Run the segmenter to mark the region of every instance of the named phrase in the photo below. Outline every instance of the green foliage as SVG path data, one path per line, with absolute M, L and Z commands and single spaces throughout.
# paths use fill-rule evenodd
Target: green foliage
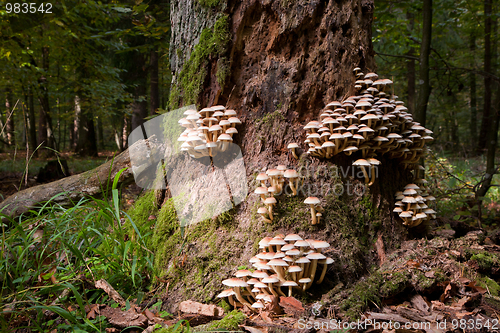
M 93 320 L 87 319 L 84 309 L 85 305 L 104 302 L 109 297 L 101 291 L 85 288 L 84 281 L 95 281 L 104 278 L 120 292 L 125 299 L 132 297 L 148 285 L 150 273 L 153 269 L 153 255 L 147 248 L 144 240 L 150 231 L 150 224 L 139 228 L 128 215 L 121 211 L 115 181 L 112 189 L 113 199 L 109 201 L 96 199 L 82 199 L 69 209 L 59 206 L 54 197 L 37 212 L 31 212 L 30 218 L 8 219 L 9 228 L 3 224 L 0 245 L 0 281 L 2 288 L 2 296 L 0 307 L 4 309 L 13 305 L 11 320 L 26 320 L 26 316 L 39 319 L 32 321 L 34 331 L 43 331 L 55 329 L 72 331 L 99 332 L 108 326 L 102 316 Z M 47 305 L 66 289 L 71 292 L 58 302 L 70 302 L 79 306 L 73 311 L 58 305 Z M 40 320 L 45 310 L 49 310 L 64 318 L 66 322 Z M 122 224 L 127 219 L 135 234 L 135 241 L 126 238 L 126 229 Z M 7 331 L 8 322 L 1 320 L 2 331 Z
M 245 320 L 246 316 L 245 314 L 237 310 L 233 310 L 233 311 L 229 313 L 222 319 L 217 321 L 213 321 L 208 327 L 207 330 L 211 330 L 224 329 L 230 331 L 235 331 L 239 329 L 239 325 Z
M 174 109 L 179 106 L 181 97 L 184 105 L 196 103 L 207 74 L 208 59 L 214 57 L 219 57 L 226 52 L 228 43 L 231 37 L 229 29 L 229 17 L 223 13 L 218 19 L 212 28 L 205 28 L 200 35 L 199 43 L 195 47 L 185 64 L 179 75 L 178 86 L 172 90 L 170 97 L 170 108 Z M 223 83 L 227 74 L 221 72 L 218 76 Z
M 212 8 L 217 7 L 223 4 L 226 4 L 226 0 L 197 0 L 198 3 L 203 6 Z

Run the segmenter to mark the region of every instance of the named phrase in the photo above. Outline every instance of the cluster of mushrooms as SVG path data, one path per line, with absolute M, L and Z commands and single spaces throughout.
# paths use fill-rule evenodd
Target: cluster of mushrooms
M 275 196 L 280 195 L 282 193 L 285 186 L 285 182 L 288 181 L 293 196 L 297 196 L 300 179 L 298 172 L 292 169 L 287 169 L 286 165 L 278 165 L 276 169 L 268 169 L 266 172 L 258 173 L 256 180 L 260 183 L 254 192 L 255 194 L 260 195 L 262 201 L 266 207 L 261 207 L 258 209 L 258 213 L 266 222 L 270 223 L 274 220 L 273 213 L 273 208 L 277 201 Z M 270 185 L 268 187 L 268 181 Z
M 410 184 L 406 185 L 404 191 L 400 191 L 396 193 L 396 206 L 393 211 L 393 212 L 398 214 L 403 221 L 403 224 L 409 227 L 415 227 L 425 221 L 436 218 L 436 212 L 425 204 L 435 200 L 435 197 L 429 194 L 429 191 L 426 185 L 427 181 L 424 179 L 417 179 L 414 184 Z
M 334 101 L 328 104 L 321 112 L 319 121 L 311 121 L 304 128 L 307 134 L 305 142 L 309 147 L 307 153 L 311 156 L 329 159 L 342 152 L 348 156 L 360 150 L 362 157 L 352 164 L 361 168 L 364 174 L 366 184 L 372 185 L 375 179 L 373 169 L 381 163 L 374 157 L 378 155 L 385 155 L 390 158 L 399 159 L 406 169 L 408 167 L 415 168 L 419 160 L 425 152 L 425 143 L 434 140 L 431 136 L 432 132 L 413 120 L 412 115 L 407 110 L 402 101 L 397 100 L 397 96 L 391 96 L 390 92 L 392 81 L 388 79 L 378 79 L 378 75 L 374 73 L 363 74 L 360 68 L 355 68 L 354 73 L 356 77 L 355 87 L 357 94 L 349 97 L 342 102 Z M 295 158 L 297 145 L 293 143 L 288 146 Z M 372 169 L 371 178 L 367 172 Z
M 330 246 L 327 242 L 313 239 L 303 240 L 299 235 L 291 234 L 285 236 L 281 234 L 274 237 L 265 237 L 258 243 L 262 252 L 251 258 L 250 263 L 256 269 L 252 271 L 245 269 L 239 270 L 234 274 L 234 278 L 227 279 L 221 282 L 230 288 L 219 294 L 219 298 L 227 297 L 230 304 L 236 308 L 245 305 L 250 309 L 256 311 L 265 307 L 267 303 L 272 303 L 272 294 L 276 297 L 283 296 L 291 296 L 294 289 L 305 291 L 310 288 L 315 280 L 318 285 L 323 281 L 329 264 L 333 264 L 333 259 L 325 256 L 322 251 Z
M 223 152 L 227 150 L 229 143 L 233 141 L 232 136 L 238 132 L 235 127 L 242 123 L 236 116 L 236 110 L 228 109 L 221 105 L 218 105 L 201 109 L 199 112 L 193 109 L 189 109 L 184 112 L 185 117 L 180 119 L 178 123 L 182 126 L 186 128 L 177 140 L 183 142 L 181 146 L 181 151 L 186 151 L 191 156 L 195 158 L 207 157 L 208 156 L 213 157 L 219 152 Z

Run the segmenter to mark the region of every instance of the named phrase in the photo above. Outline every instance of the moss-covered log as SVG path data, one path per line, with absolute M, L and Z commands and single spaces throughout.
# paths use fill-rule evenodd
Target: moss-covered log
M 0 213 L 1 213 L 13 218 L 17 217 L 31 210 L 36 210 L 41 204 L 50 200 L 53 202 L 63 206 L 70 206 L 77 202 L 82 198 L 87 197 L 100 197 L 104 192 L 111 193 L 111 184 L 120 170 L 125 169 L 120 175 L 118 179 L 118 186 L 122 186 L 127 185 L 133 182 L 134 178 L 131 167 L 129 154 L 133 153 L 137 161 L 144 160 L 147 166 L 148 162 L 145 151 L 137 148 L 142 146 L 139 141 L 117 156 L 105 163 L 94 169 L 49 183 L 36 186 L 20 191 L 4 200 L 0 204 Z M 154 145 L 161 146 L 159 143 L 149 140 L 149 145 Z

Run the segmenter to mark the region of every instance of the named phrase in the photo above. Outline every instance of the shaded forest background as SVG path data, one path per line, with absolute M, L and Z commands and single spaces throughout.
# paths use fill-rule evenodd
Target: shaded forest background
M 170 26 L 170 1 L 128 2 L 56 1 L 51 13 L 17 14 L 8 12 L 4 5 L 1 10 L 0 94 L 4 102 L 0 110 L 0 150 L 5 151 L 20 150 L 48 154 L 48 148 L 60 151 L 72 151 L 82 156 L 97 156 L 99 151 L 126 149 L 127 134 L 147 118 L 182 104 L 197 102 L 196 97 L 204 84 L 195 80 L 188 86 L 178 79 L 171 90 L 172 79 L 170 59 L 176 57 L 180 50 L 169 50 Z M 426 106 L 426 119 L 416 115 L 429 128 L 435 132 L 435 148 L 465 157 L 485 153 L 493 117 L 498 111 L 498 26 L 499 4 L 492 0 L 474 2 L 442 0 L 433 2 L 424 10 L 424 2 L 377 1 L 374 14 L 373 41 L 379 75 L 395 80 L 395 91 L 414 114 Z M 425 61 L 423 12 L 432 11 L 431 40 L 428 61 Z M 427 66 L 429 79 L 428 104 L 419 93 Z M 199 1 L 198 5 L 213 8 L 224 6 L 215 1 Z M 223 64 L 217 75 L 223 86 L 224 74 L 230 64 Z M 198 61 L 209 62 L 211 54 L 203 54 Z

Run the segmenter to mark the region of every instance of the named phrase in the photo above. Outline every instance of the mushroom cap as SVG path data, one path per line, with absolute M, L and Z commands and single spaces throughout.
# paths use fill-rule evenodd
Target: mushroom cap
M 232 289 L 227 289 L 223 291 L 218 295 L 217 296 L 218 298 L 222 298 L 234 295 L 236 295 L 236 292 Z
M 269 276 L 267 277 L 262 279 L 262 283 L 272 283 L 270 284 L 274 283 L 279 282 L 279 279 L 277 277 L 273 276 Z
M 319 260 L 324 259 L 327 257 L 321 253 L 315 252 L 313 252 L 307 255 L 307 257 L 308 259 L 313 260 Z
M 410 189 L 417 190 L 421 188 L 415 184 L 409 184 L 405 186 L 405 189 Z
M 276 187 L 272 186 L 267 189 L 269 193 L 273 193 L 277 192 L 277 191 Z
M 222 129 L 222 127 L 220 125 L 216 124 L 217 125 L 213 125 L 209 127 L 209 131 L 211 132 L 216 131 L 221 131 Z
M 286 241 L 293 241 L 302 240 L 302 239 L 299 235 L 295 234 L 289 234 L 283 239 Z
M 328 242 L 319 240 L 316 240 L 311 243 L 310 241 L 310 243 L 312 248 L 319 249 L 327 248 L 331 246 L 330 245 Z
M 410 196 L 405 196 L 402 201 L 404 203 L 417 203 L 417 201 L 414 197 Z
M 416 190 L 411 188 L 408 188 L 403 191 L 403 195 L 408 196 L 414 195 L 418 193 L 417 192 Z
M 240 277 L 244 277 L 253 275 L 252 274 L 252 272 L 248 270 L 244 269 L 240 270 L 238 270 L 234 275 L 239 278 Z
M 264 180 L 264 181 L 269 179 L 269 177 L 266 173 L 262 172 L 261 173 L 260 172 L 256 178 L 256 180 L 260 181 Z
M 256 194 L 266 194 L 268 193 L 268 189 L 265 187 L 257 187 L 255 191 L 253 192 Z
M 252 278 L 247 281 L 247 282 L 249 285 L 253 285 L 258 282 L 261 282 L 257 279 L 252 277 Z
M 309 278 L 301 278 L 299 281 L 299 283 L 303 284 L 308 283 L 312 282 L 311 281 L 311 279 Z
M 280 248 L 282 249 L 280 250 L 285 252 L 291 250 L 295 248 L 293 244 L 285 244 L 287 245 L 284 245 Z
M 224 133 L 218 136 L 218 140 L 216 141 L 233 141 L 232 137 L 228 134 Z
M 291 143 L 289 144 L 288 144 L 287 148 L 290 149 L 299 148 L 299 145 L 296 143 Z
M 260 270 L 257 270 L 252 273 L 252 277 L 259 279 L 265 278 L 268 277 L 268 274 Z M 257 286 L 256 283 L 255 286 Z
M 231 278 L 222 281 L 223 284 L 230 287 L 244 287 L 248 286 L 248 283 L 247 283 L 241 279 L 237 278 Z
M 284 165 L 278 165 L 276 169 L 280 171 L 284 171 L 287 170 L 287 167 Z
M 298 175 L 297 171 L 296 171 L 292 169 L 289 169 L 284 172 L 284 177 L 287 178 L 298 178 L 299 175 Z
M 273 259 L 278 259 L 283 258 L 285 257 L 285 253 L 281 251 L 278 252 L 277 251 L 273 257 Z
M 410 211 L 404 211 L 402 212 L 398 215 L 402 218 L 407 218 L 412 216 L 414 214 Z
M 301 272 L 302 270 L 303 269 L 299 266 L 295 265 L 291 266 L 289 266 L 288 271 L 289 272 L 291 273 L 296 272 Z
M 321 201 L 316 197 L 310 197 L 306 198 L 304 202 L 305 204 L 316 205 L 320 203 Z
M 401 213 L 403 211 L 401 207 L 395 207 L 393 210 L 394 213 Z
M 286 255 L 293 256 L 299 255 L 300 254 L 300 250 L 293 248 L 295 249 L 293 249 L 286 251 Z
M 372 165 L 380 165 L 381 163 L 380 161 L 374 158 L 368 158 L 367 161 Z
M 230 129 L 229 127 L 226 131 L 227 134 L 234 134 L 238 133 L 237 129 L 232 127 Z
M 227 109 L 226 111 L 225 109 L 224 115 L 227 117 L 232 117 L 237 115 L 237 112 L 235 110 L 231 109 Z
M 281 286 L 287 287 L 288 286 L 298 286 L 298 284 L 294 281 L 286 281 L 282 283 Z
M 267 206 L 268 205 L 276 204 L 277 200 L 273 197 L 269 197 L 265 199 L 264 202 Z
M 289 266 L 287 262 L 285 260 L 279 259 L 273 259 L 267 264 L 270 266 Z
M 295 248 L 296 247 L 310 247 L 310 246 L 309 242 L 308 242 L 304 240 L 299 240 L 294 243 Z
M 327 258 L 320 261 L 319 262 L 319 263 L 328 265 L 333 263 L 335 261 L 331 258 L 329 257 L 325 257 Z
M 298 259 L 294 262 L 297 263 L 310 263 L 310 260 L 306 257 L 302 257 Z
M 266 295 L 267 294 L 261 293 L 260 293 L 256 295 L 256 299 L 261 300 L 259 299 L 264 299 Z M 260 288 L 264 288 L 268 286 L 264 285 L 265 286 Z
M 210 107 L 213 111 L 220 111 L 218 112 L 225 110 L 226 108 L 222 105 L 217 105 Z
M 255 308 L 260 309 L 265 307 L 263 303 L 259 300 L 260 301 L 257 301 L 250 306 L 253 308 Z
M 283 245 L 288 244 L 280 237 L 277 236 L 275 237 L 271 240 L 269 241 L 269 245 Z
M 364 159 L 359 159 L 355 161 L 352 164 L 352 165 L 357 166 L 370 166 L 371 164 L 367 161 Z
M 260 248 L 262 248 L 268 246 L 270 240 L 271 242 L 272 238 L 273 237 L 266 237 L 264 238 L 258 243 Z

